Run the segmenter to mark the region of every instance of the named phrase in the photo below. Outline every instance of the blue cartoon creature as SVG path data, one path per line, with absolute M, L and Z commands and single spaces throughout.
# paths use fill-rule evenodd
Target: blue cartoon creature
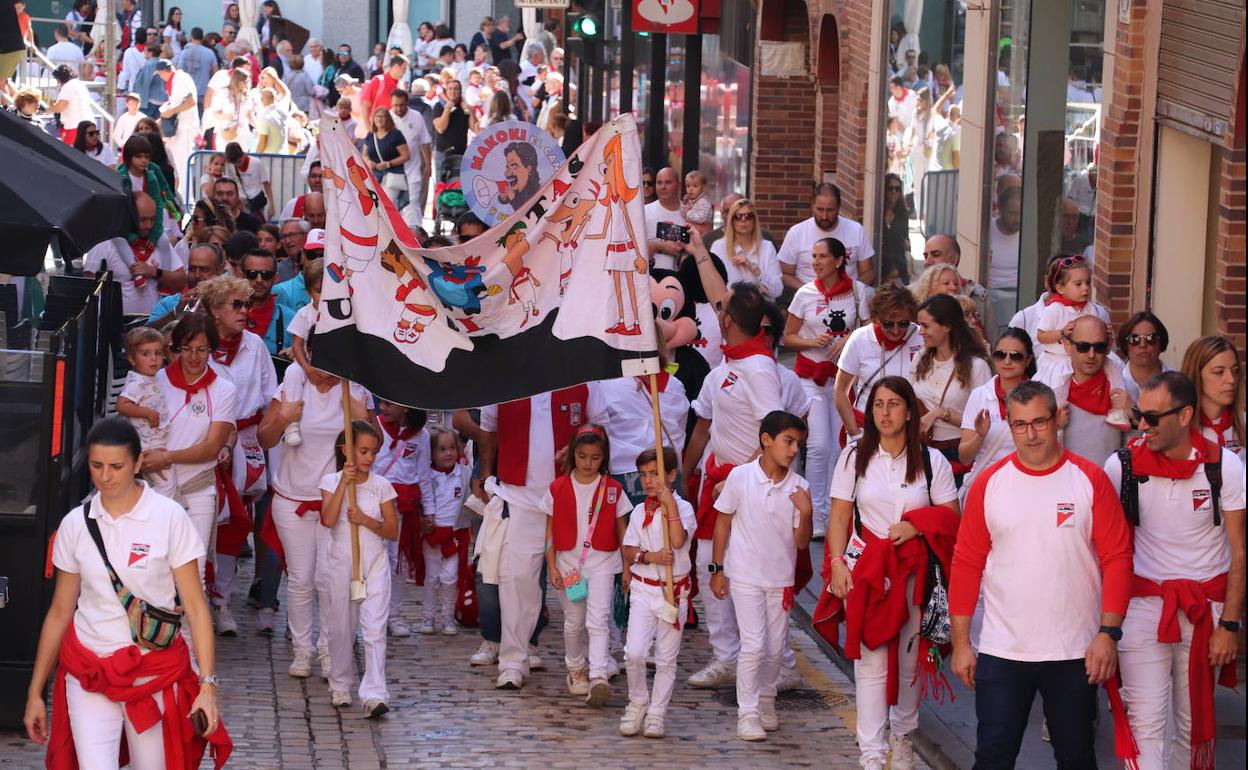
M 431 290 L 444 305 L 462 310 L 465 316 L 481 313 L 481 298 L 498 295 L 503 290 L 497 285 L 486 286 L 483 277 L 486 270 L 479 256 L 467 257 L 463 264 L 447 263 L 424 257 L 424 261 L 429 268 L 428 282 Z M 470 317 L 451 317 L 465 333 L 481 331 L 479 326 Z

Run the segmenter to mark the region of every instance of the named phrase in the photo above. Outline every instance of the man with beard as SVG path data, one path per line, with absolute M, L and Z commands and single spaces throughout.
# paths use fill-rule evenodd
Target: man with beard
M 244 257 L 242 264 L 243 274 L 252 288 L 251 304 L 248 312 L 248 329 L 262 338 L 270 354 L 274 355 L 289 346 L 288 324 L 295 314 L 293 310 L 278 301 L 272 292 L 277 272 L 276 258 L 268 252 L 261 249 L 251 249 Z
M 159 291 L 178 292 L 185 286 L 186 278 L 184 266 L 163 232 L 152 241 L 152 236 L 158 215 L 155 201 L 147 193 L 135 192 L 134 198 L 137 215 L 137 228 L 132 240 L 122 237 L 111 238 L 96 245 L 85 255 L 83 263 L 87 274 L 94 275 L 96 271 L 109 270 L 122 287 L 122 312 L 127 315 L 150 315 L 159 298 Z
M 841 195 L 839 188 L 832 184 L 822 183 L 815 186 L 812 198 L 812 216 L 796 224 L 787 232 L 778 254 L 785 290 L 792 292 L 815 279 L 811 253 L 815 243 L 825 238 L 835 238 L 844 245 L 847 255 L 845 269 L 849 276 L 865 284 L 871 284 L 875 281 L 874 250 L 864 228 L 858 223 L 840 215 Z

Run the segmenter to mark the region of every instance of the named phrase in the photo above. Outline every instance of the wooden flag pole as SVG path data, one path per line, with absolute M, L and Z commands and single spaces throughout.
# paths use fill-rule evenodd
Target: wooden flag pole
M 366 589 L 361 572 L 361 548 L 359 526 L 351 522 L 352 578 L 350 588 L 350 597 L 353 602 L 365 599 Z M 352 423 L 349 384 L 347 380 L 340 379 L 345 442 L 344 451 L 347 461 L 354 462 L 354 441 Z M 355 484 L 350 482 L 347 487 L 347 498 L 350 509 L 356 507 L 357 502 Z
M 657 374 L 649 374 L 649 384 L 656 437 L 657 468 L 661 484 L 666 485 L 666 474 L 662 426 L 660 413 Z M 669 564 L 664 566 L 665 580 L 665 598 L 672 607 L 678 609 L 679 606 L 675 598 L 673 570 L 673 566 Z M 664 509 L 661 516 L 661 527 L 664 549 L 671 550 L 668 516 Z

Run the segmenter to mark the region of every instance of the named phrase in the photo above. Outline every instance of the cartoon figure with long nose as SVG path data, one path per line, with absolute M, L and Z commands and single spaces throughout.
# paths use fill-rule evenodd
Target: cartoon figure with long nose
M 541 238 L 554 241 L 560 257 L 560 297 L 565 294 L 572 270 L 572 256 L 579 246 L 578 240 L 582 237 L 597 204 L 597 197 L 601 191 L 599 186 L 596 181 L 591 183 L 592 195 L 583 196 L 575 192 L 570 192 L 563 196 L 554 211 L 547 218 L 547 222 L 562 223 L 563 227 L 555 233 L 545 232 Z
M 352 157 L 346 159 L 346 177 L 337 175 L 328 164 L 322 167 L 324 180 L 332 183 L 337 197 L 340 216 L 339 231 L 342 237 L 342 251 L 345 265 L 327 265 L 332 279 L 338 282 L 356 272 L 363 272 L 378 254 L 379 218 L 382 214 L 382 206 L 378 193 L 373 187 L 372 175 Z

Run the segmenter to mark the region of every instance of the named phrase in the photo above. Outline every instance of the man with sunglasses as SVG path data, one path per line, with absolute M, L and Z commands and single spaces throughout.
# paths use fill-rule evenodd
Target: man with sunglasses
M 337 84 L 333 82 L 337 77 L 346 75 L 358 82 L 366 81 L 366 75 L 362 66 L 353 59 L 351 46 L 344 43 L 337 48 L 334 64 L 331 66 L 332 74 L 328 79 L 330 83 L 327 103 L 331 106 L 335 105 L 339 98 L 340 94 Z
M 201 243 L 191 247 L 188 255 L 187 276 L 187 286 L 182 292 L 167 295 L 157 303 L 147 321 L 147 325 L 160 329 L 175 321 L 189 309 L 199 305 L 197 286 L 203 281 L 224 273 L 225 267 L 225 250 L 215 243 Z
M 989 467 L 970 486 L 958 535 L 948 587 L 953 650 L 952 670 L 975 695 L 977 726 L 975 767 L 989 769 L 1014 767 L 1037 691 L 1041 696 L 1057 767 L 1095 768 L 1094 723 L 1097 711 L 1096 686 L 1117 673 L 1117 646 L 1131 590 L 1132 538 L 1117 494 L 1101 466 L 1063 449 L 1058 437 L 1057 401 L 1051 388 L 1031 380 L 1015 387 L 1006 397 L 1007 420 L 1016 451 Z M 982 586 L 984 605 L 983 625 L 975 649 L 969 629 Z
M 658 199 L 655 188 L 656 181 L 654 170 L 648 166 L 643 168 L 641 183 L 643 195 L 643 201 L 646 205 Z
M 275 355 L 281 350 L 289 347 L 290 342 L 287 327 L 296 312 L 278 301 L 272 291 L 277 274 L 276 258 L 268 252 L 258 248 L 250 250 L 245 254 L 242 265 L 243 274 L 250 284 L 252 291 L 248 313 L 248 330 L 261 337 L 271 355 Z
M 1134 419 L 1143 435 L 1105 462 L 1105 471 L 1117 490 L 1123 488 L 1124 460 L 1129 461 L 1136 502 L 1126 516 L 1134 526 L 1133 590 L 1119 648 L 1123 694 L 1131 730 L 1139 749 L 1138 768 L 1193 767 L 1192 754 L 1207 756 L 1213 766 L 1215 729 L 1214 684 L 1218 666 L 1226 674 L 1234 671 L 1245 591 L 1245 519 L 1244 466 L 1235 453 L 1203 437 L 1197 429 L 1197 387 L 1181 372 L 1160 373 L 1142 386 Z M 1220 472 L 1210 473 L 1210 463 L 1218 463 Z M 1210 478 L 1221 478 L 1220 490 Z
M 1125 431 L 1131 429 L 1124 418 L 1123 425 L 1106 421 L 1113 412 L 1123 413 L 1130 405 L 1121 374 L 1121 365 L 1109 360 L 1110 341 L 1106 323 L 1095 316 L 1082 316 L 1075 321 L 1070 333 L 1062 339 L 1068 358 L 1045 368 L 1036 378 L 1053 389 L 1066 417 L 1064 436 L 1065 447 L 1075 454 L 1101 465 L 1121 446 Z

